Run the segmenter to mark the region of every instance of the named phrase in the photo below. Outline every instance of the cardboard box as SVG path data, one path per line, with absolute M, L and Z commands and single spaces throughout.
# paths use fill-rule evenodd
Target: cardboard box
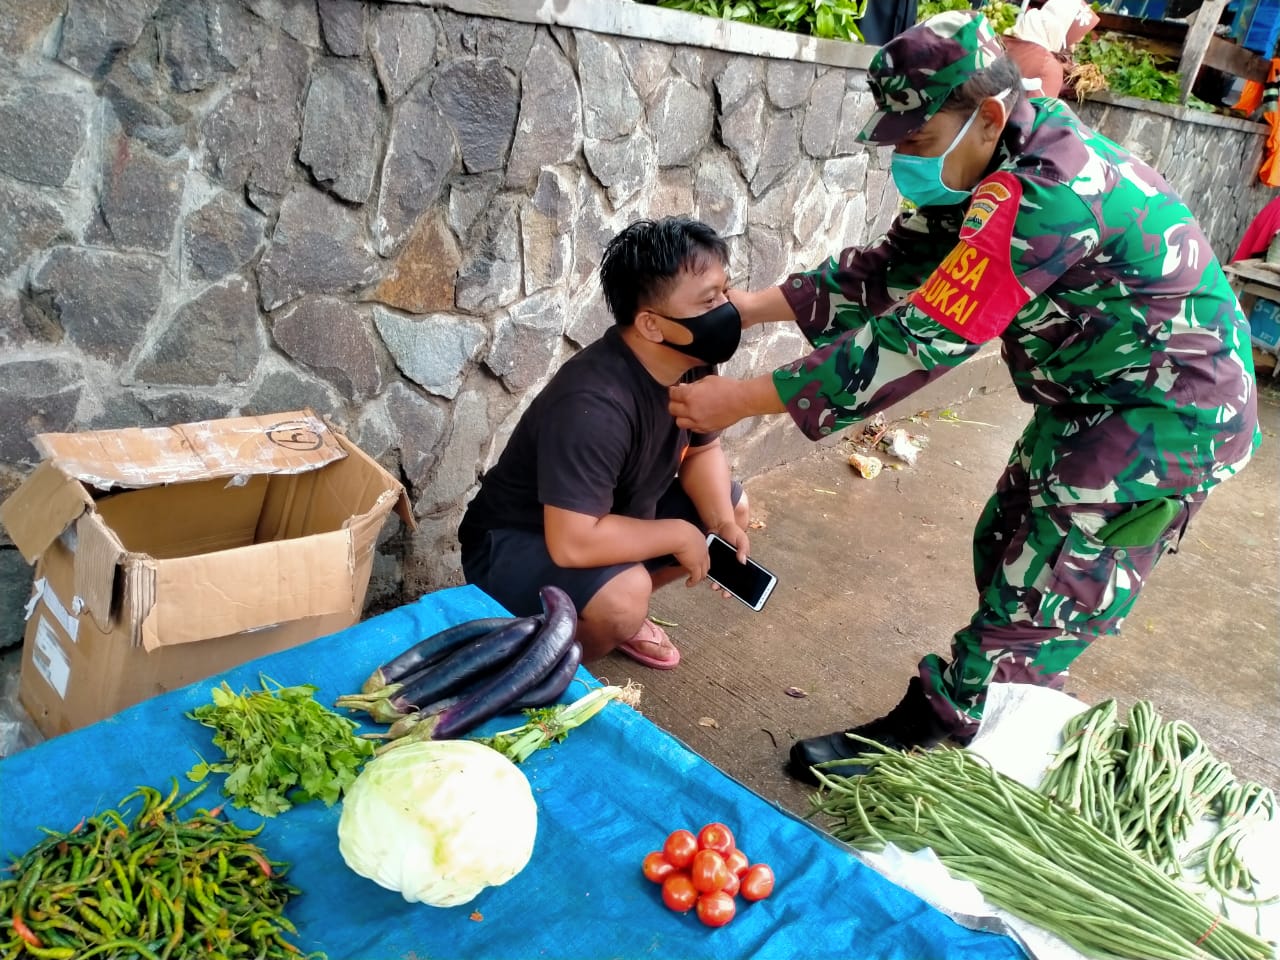
M 89 724 L 150 696 L 194 682 L 252 659 L 347 627 L 360 620 L 378 534 L 393 508 L 411 527 L 414 521 L 402 485 L 371 458 L 307 410 L 277 415 L 202 422 L 172 427 L 39 435 L 32 440 L 43 459 L 34 472 L 0 508 L 0 521 L 26 560 L 36 565 L 34 594 L 28 607 L 19 697 L 39 729 L 49 737 Z

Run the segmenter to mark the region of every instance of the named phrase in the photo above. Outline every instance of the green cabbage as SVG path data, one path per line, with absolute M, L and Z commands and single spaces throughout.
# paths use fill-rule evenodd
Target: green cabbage
M 491 748 L 466 739 L 407 744 L 368 763 L 345 793 L 338 831 L 340 852 L 350 869 L 411 901 L 443 907 L 465 904 L 487 887 L 505 884 L 523 869 L 531 857 L 537 830 L 537 808 L 527 778 L 510 760 Z

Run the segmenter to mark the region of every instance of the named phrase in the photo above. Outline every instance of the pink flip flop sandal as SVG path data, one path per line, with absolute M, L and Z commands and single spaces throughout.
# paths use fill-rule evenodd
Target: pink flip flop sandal
M 615 648 L 620 653 L 644 665 L 655 669 L 666 670 L 675 668 L 681 660 L 680 650 L 672 644 L 668 635 L 661 627 L 646 619 L 634 637 Z M 654 657 L 637 648 L 636 643 L 645 642 L 667 647 L 671 654 L 665 658 Z

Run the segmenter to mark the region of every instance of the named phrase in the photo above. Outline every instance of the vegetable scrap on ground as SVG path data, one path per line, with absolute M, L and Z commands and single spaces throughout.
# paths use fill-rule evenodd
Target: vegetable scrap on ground
M 264 958 L 302 958 L 301 951 L 284 937 L 297 932 L 282 910 L 298 890 L 284 881 L 288 865 L 272 861 L 252 840 L 262 829 L 245 830 L 212 811 L 200 810 L 185 818 L 178 812 L 203 790 L 203 785 L 181 798 L 176 781 L 167 795 L 143 786 L 112 809 L 86 819 L 68 832 L 46 831 L 48 836 L 14 861 L 0 887 L 0 957 L 38 957 L 42 960 L 195 960 L 240 955 Z M 131 819 L 125 808 L 136 799 L 142 802 Z

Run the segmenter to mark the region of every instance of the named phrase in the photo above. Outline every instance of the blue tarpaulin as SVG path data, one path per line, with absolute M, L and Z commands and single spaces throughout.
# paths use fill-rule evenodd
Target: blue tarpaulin
M 914 896 L 883 879 L 821 831 L 759 797 L 626 706 L 613 704 L 563 742 L 534 755 L 520 767 L 530 779 L 540 812 L 533 859 L 516 878 L 461 907 L 441 909 L 411 903 L 348 870 L 336 844 L 340 808 L 308 803 L 268 820 L 258 840 L 271 858 L 292 863 L 288 879 L 303 891 L 287 909 L 299 932 L 292 940 L 306 951 L 322 950 L 333 960 L 445 960 L 449 958 L 805 958 L 1014 960 L 1023 956 L 1011 939 L 964 929 Z M 139 784 L 165 788 L 203 758 L 220 758 L 210 731 L 184 715 L 209 700 L 209 689 L 224 679 L 235 689 L 258 686 L 261 674 L 286 685 L 313 683 L 326 706 L 341 694 L 356 692 L 373 668 L 419 639 L 455 622 L 505 613 L 481 591 L 466 587 L 441 591 L 346 630 L 142 703 L 121 714 L 0 761 L 0 853 L 16 857 L 43 837 L 38 827 L 69 830 L 83 817 L 116 805 Z M 662 907 L 659 887 L 641 877 L 641 858 L 679 826 L 695 830 L 711 820 L 727 823 L 753 861 L 769 862 L 778 878 L 774 895 L 758 904 L 739 901 L 739 914 L 727 927 L 711 929 Z M 259 816 L 227 807 L 237 822 L 256 827 Z M 195 805 L 213 807 L 220 776 Z M 514 725 L 509 717 L 496 720 L 486 730 Z

